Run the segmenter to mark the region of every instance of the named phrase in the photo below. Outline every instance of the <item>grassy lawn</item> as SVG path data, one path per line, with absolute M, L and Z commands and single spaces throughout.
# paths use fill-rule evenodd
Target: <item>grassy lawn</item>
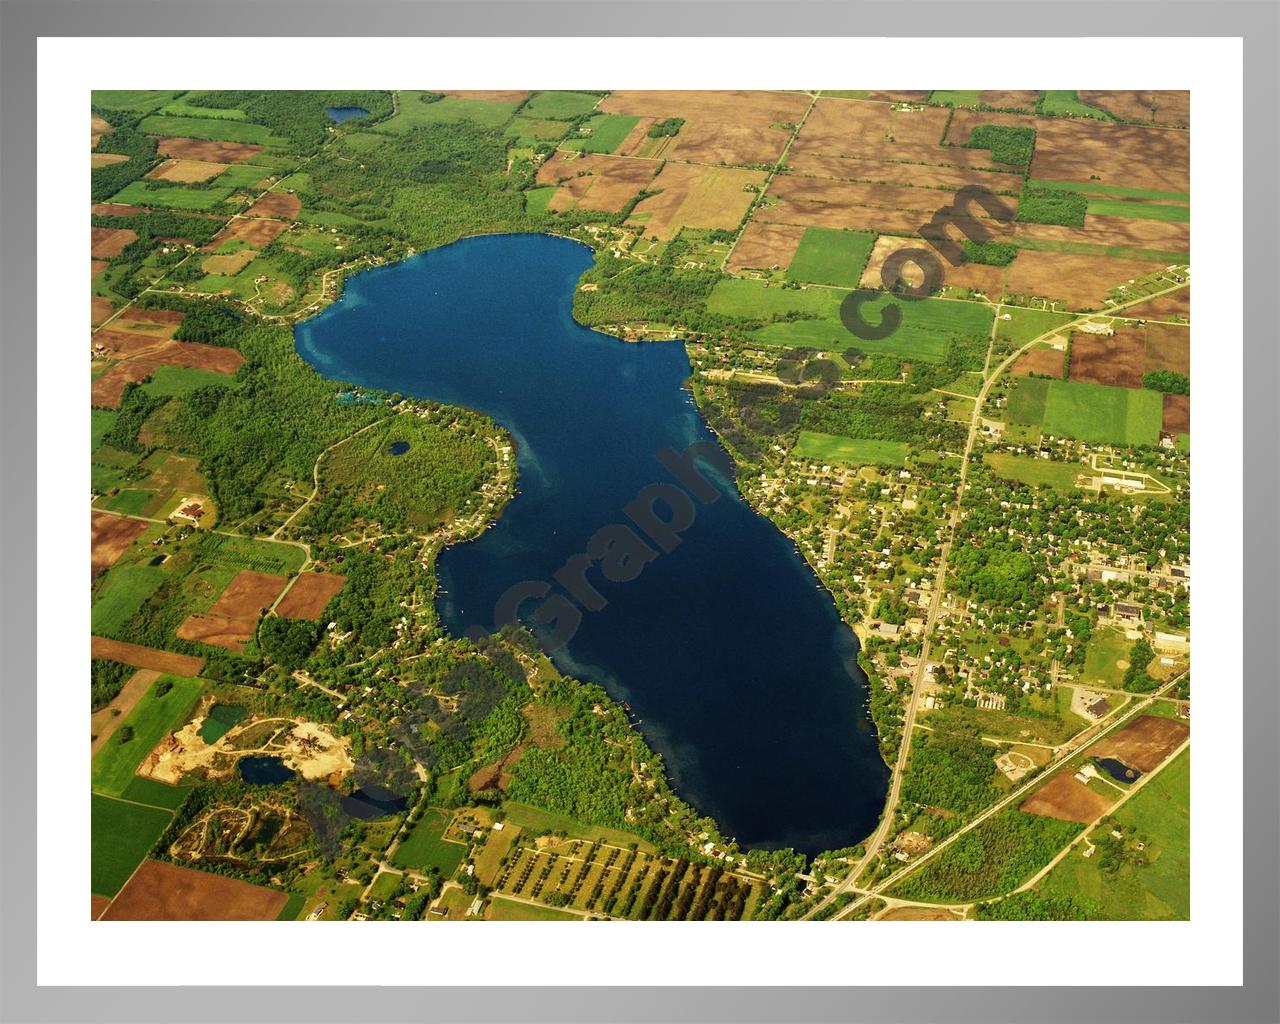
M 875 465 L 904 466 L 908 447 L 903 442 L 859 439 L 803 430 L 793 452 L 797 456 L 816 460 L 856 465 Z
M 1190 915 L 1190 839 L 1189 816 L 1190 794 L 1190 750 L 1183 752 L 1147 782 L 1137 794 L 1113 815 L 1127 842 L 1144 842 L 1146 863 L 1121 862 L 1113 872 L 1100 869 L 1098 856 L 1083 858 L 1083 847 L 1076 849 L 1051 872 L 1038 887 L 1042 893 L 1067 895 L 1094 903 L 1106 920 L 1188 920 Z
M 857 286 L 876 238 L 875 233 L 850 231 L 809 226 L 805 232 L 787 273 L 787 279 L 852 288 Z
M 231 188 L 189 188 L 181 186 L 158 186 L 139 180 L 131 183 L 111 198 L 112 203 L 184 210 L 207 211 L 219 205 L 231 195 Z
M 556 120 L 571 120 L 592 110 L 600 97 L 585 93 L 569 91 L 547 91 L 535 94 L 520 111 L 523 116 Z
M 1045 433 L 1071 437 L 1094 443 L 1133 444 L 1155 444 L 1158 440 L 1162 416 L 1162 396 L 1154 391 L 1106 386 L 1097 384 L 1055 380 L 1050 383 L 1043 424 Z
M 139 126 L 140 130 L 150 135 L 189 137 L 208 140 L 267 145 L 282 142 L 271 135 L 270 129 L 262 125 L 220 118 L 175 116 L 154 114 L 143 119 Z
M 435 867 L 446 880 L 456 871 L 468 848 L 461 844 L 443 840 L 442 836 L 450 818 L 448 812 L 433 809 L 429 809 L 412 829 L 406 839 L 400 843 L 391 859 L 396 867 L 422 871 Z
M 113 796 L 122 794 L 129 785 L 141 760 L 166 735 L 177 729 L 187 718 L 204 685 L 201 679 L 162 675 L 152 686 L 126 718 L 116 733 L 93 758 L 91 772 L 92 789 L 96 792 Z M 119 741 L 125 727 L 132 730 L 132 738 L 125 742 Z M 157 690 L 166 683 L 171 685 L 163 696 L 157 696 Z
M 152 807 L 141 806 L 93 794 L 91 800 L 91 891 L 98 895 L 114 897 L 152 848 L 170 822 L 171 816 L 168 811 Z
M 1121 689 L 1128 656 L 1133 643 L 1125 638 L 1123 631 L 1109 627 L 1092 634 L 1086 650 L 1086 657 L 1082 680 L 1085 684 L 1096 683 L 1112 689 Z
M 1076 487 L 1076 480 L 1083 467 L 1077 463 L 1068 463 L 1036 458 L 995 453 L 982 456 L 984 463 L 989 466 L 997 476 L 1035 486 L 1046 484 L 1061 492 L 1066 492 Z
M 380 873 L 374 881 L 369 891 L 369 898 L 384 901 L 390 898 L 399 885 L 403 877 L 401 873 L 384 871 Z
M 561 149 L 593 153 L 612 153 L 621 143 L 639 121 L 639 117 L 613 114 L 595 114 L 585 123 L 590 135 L 574 136 L 561 144 Z
M 942 362 L 948 357 L 952 338 L 959 336 L 988 336 L 994 316 L 989 307 L 976 303 L 936 299 L 908 301 L 882 295 L 864 304 L 859 312 L 871 324 L 878 322 L 886 306 L 894 304 L 901 314 L 901 322 L 895 331 L 884 339 L 864 339 L 855 336 L 840 320 L 840 306 L 847 292 L 830 288 L 787 289 L 766 286 L 763 282 L 744 279 L 721 280 L 712 291 L 706 304 L 710 312 L 745 318 L 766 318 L 792 313 L 811 313 L 816 319 L 775 322 L 753 332 L 752 338 L 765 344 L 805 345 L 828 350 L 853 347 L 867 353 L 883 353 L 909 359 Z
M 109 570 L 91 609 L 91 622 L 93 633 L 111 637 L 128 622 L 159 587 L 165 578 L 162 568 L 145 565 L 118 565 Z M 150 498 L 151 492 L 126 492 L 121 494 L 143 494 Z
M 558 909 L 542 906 L 536 906 L 515 901 L 498 896 L 492 896 L 484 914 L 485 920 L 515 921 L 561 921 L 582 920 L 578 916 Z

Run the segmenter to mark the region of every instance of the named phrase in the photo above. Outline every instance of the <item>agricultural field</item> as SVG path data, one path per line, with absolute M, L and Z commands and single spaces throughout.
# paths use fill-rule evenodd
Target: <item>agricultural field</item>
M 1188 920 L 1190 915 L 1190 751 L 1183 752 L 1148 782 L 1089 837 L 1092 844 L 1102 844 L 1103 851 L 1085 859 L 1083 843 L 1054 868 L 1037 887 L 1037 892 L 1088 901 L 1103 920 Z M 1118 841 L 1110 833 L 1114 830 L 1122 834 Z
M 466 855 L 467 845 L 442 838 L 450 820 L 449 812 L 429 809 L 413 827 L 409 834 L 398 846 L 392 858 L 392 864 L 402 869 L 424 872 L 435 869 L 446 879 L 452 876 Z
M 856 439 L 809 431 L 801 431 L 798 443 L 793 450 L 793 455 L 815 461 L 840 463 L 850 465 L 904 466 L 906 461 L 907 446 L 900 442 Z
M 795 254 L 788 268 L 787 279 L 850 288 L 857 287 L 876 237 L 868 233 L 843 231 L 811 227 L 805 230 Z
M 170 823 L 171 815 L 167 810 L 111 798 L 95 793 L 91 796 L 91 887 L 94 894 L 106 897 L 115 897 Z
M 1049 387 L 1042 428 L 1048 434 L 1072 437 L 1091 442 L 1121 444 L 1153 444 L 1158 440 L 1162 415 L 1162 396 L 1157 392 L 1066 381 L 1051 381 Z
M 91 780 L 94 791 L 103 795 L 120 796 L 133 778 L 140 763 L 162 738 L 174 731 L 187 719 L 204 686 L 203 680 L 165 675 L 156 681 L 117 730 L 115 738 L 93 757 Z

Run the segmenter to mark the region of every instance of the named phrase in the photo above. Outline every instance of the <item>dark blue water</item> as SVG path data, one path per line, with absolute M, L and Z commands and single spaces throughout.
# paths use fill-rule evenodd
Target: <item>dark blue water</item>
M 277 785 L 293 779 L 296 773 L 278 757 L 264 756 L 243 757 L 238 764 L 239 773 L 244 782 L 254 785 Z
M 357 107 L 329 107 L 324 111 L 328 117 L 335 122 L 340 124 L 348 120 L 355 118 L 368 116 L 369 111 L 363 108 Z
M 371 820 L 405 812 L 408 799 L 380 786 L 370 784 L 355 790 L 352 794 L 341 796 L 340 801 L 342 809 L 352 817 L 362 820 Z
M 714 440 L 684 385 L 690 371 L 679 344 L 629 344 L 582 327 L 571 318 L 572 296 L 578 276 L 592 263 L 589 249 L 570 241 L 536 234 L 473 238 L 349 278 L 342 299 L 296 330 L 298 352 L 331 378 L 477 408 L 492 416 L 517 438 L 520 494 L 477 541 L 445 550 L 439 561 L 441 619 L 457 634 L 476 624 L 492 628 L 499 595 L 521 580 L 546 581 L 602 527 L 627 521 L 622 510 L 646 485 L 676 482 L 654 455 L 664 444 L 682 451 L 693 442 Z M 732 483 L 722 478 L 720 500 L 698 505 L 696 518 L 672 553 L 659 555 L 631 582 L 607 582 L 596 567 L 587 575 L 608 605 L 585 616 L 572 640 L 553 656 L 562 670 L 606 687 L 616 699 L 629 702 L 644 734 L 663 756 L 676 791 L 746 846 L 793 846 L 808 853 L 857 843 L 876 826 L 888 780 L 867 715 L 865 681 L 855 664 L 856 642 L 792 543 L 742 501 Z
M 402 440 L 393 442 L 387 447 L 388 454 L 395 456 L 399 456 L 407 453 L 410 449 L 410 443 Z
M 1098 758 L 1095 763 L 1114 779 L 1126 784 L 1135 782 L 1143 774 L 1136 769 L 1129 767 L 1119 760 L 1111 758 Z

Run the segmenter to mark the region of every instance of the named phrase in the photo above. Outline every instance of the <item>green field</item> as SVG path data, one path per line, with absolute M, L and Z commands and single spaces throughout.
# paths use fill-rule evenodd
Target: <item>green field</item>
M 114 411 L 94 408 L 91 412 L 91 451 L 96 450 L 101 444 L 103 439 L 114 423 L 118 414 Z
M 232 189 L 224 187 L 196 188 L 175 185 L 161 186 L 139 180 L 131 183 L 111 198 L 112 203 L 182 210 L 207 211 L 217 207 L 231 195 Z
M 857 286 L 876 239 L 876 234 L 817 227 L 808 227 L 805 232 L 787 273 L 787 280 L 809 282 L 851 288 Z
M 1080 255 L 1089 255 L 1117 259 L 1146 260 L 1165 264 L 1184 263 L 1188 261 L 1188 253 L 1169 250 L 1162 250 L 1116 245 L 1107 246 L 1075 241 L 1042 239 L 1034 239 L 1024 236 L 1016 243 L 1018 248 L 1036 251 L 1044 251 Z
M 164 573 L 161 568 L 144 565 L 118 565 L 108 571 L 91 609 L 92 632 L 99 635 L 113 636 L 132 618 L 164 581 Z M 141 494 L 148 500 L 153 496 L 151 491 L 122 491 L 121 494 Z
M 1050 872 L 1037 889 L 1045 894 L 1062 894 L 1093 902 L 1106 920 L 1188 920 L 1190 915 L 1190 751 L 1184 751 L 1149 781 L 1113 815 L 1128 841 L 1143 841 L 1146 863 L 1121 862 L 1113 873 L 1100 868 L 1098 855 L 1085 859 L 1080 846 Z
M 960 107 L 977 107 L 980 102 L 978 90 L 933 90 L 928 97 L 929 105 Z
M 1157 200 L 1190 202 L 1190 194 L 1183 192 L 1141 189 L 1105 184 L 1098 182 L 1070 182 L 1035 179 L 1028 179 L 1025 187 L 1039 189 L 1053 189 L 1078 192 L 1085 194 L 1096 194 Z
M 149 90 L 93 90 L 92 95 L 92 105 L 106 109 L 126 111 L 134 113 L 148 113 L 163 106 L 182 93 L 178 91 Z
M 1158 392 L 1070 381 L 1050 381 L 1042 428 L 1047 433 L 1058 436 L 1067 436 L 1094 443 L 1109 444 L 1154 444 L 1158 441 L 1162 418 L 1162 397 Z
M 547 119 L 534 119 L 521 116 L 514 119 L 506 128 L 505 134 L 522 145 L 532 146 L 539 142 L 558 140 L 565 135 L 569 127 L 566 122 Z
M 1170 222 L 1189 223 L 1190 217 L 1189 206 L 1136 202 L 1127 202 L 1121 199 L 1090 199 L 1086 209 L 1087 214 L 1160 220 Z
M 564 921 L 583 920 L 577 915 L 546 906 L 536 906 L 492 895 L 490 904 L 485 916 L 485 920 L 514 921 Z
M 1084 684 L 1096 683 L 1111 689 L 1121 689 L 1127 661 L 1133 642 L 1126 639 L 1122 630 L 1114 628 L 1106 628 L 1093 633 L 1086 648 L 1086 657 L 1082 678 Z M 1120 664 L 1121 660 L 1125 662 L 1124 668 Z
M 141 776 L 135 775 L 120 795 L 124 800 L 170 810 L 177 810 L 185 801 L 193 787 L 187 784 L 175 786 Z
M 1017 383 L 1007 399 L 1005 409 L 1007 422 L 1037 427 L 1043 422 L 1047 401 L 1050 382 L 1048 379 L 1027 377 L 1018 379 Z
M 810 431 L 802 431 L 793 452 L 796 456 L 822 461 L 843 463 L 853 465 L 871 465 L 904 466 L 908 447 L 904 443 L 893 441 L 858 439 Z
M 370 127 L 370 131 L 381 133 L 404 133 L 420 126 L 445 122 L 468 120 L 486 127 L 497 127 L 509 120 L 517 104 L 447 96 L 429 103 L 423 101 L 423 97 L 434 94 L 405 90 L 399 92 L 398 112 L 388 119 Z
M 570 837 L 626 847 L 633 841 L 642 852 L 653 853 L 656 849 L 651 843 L 634 834 L 601 826 L 584 825 L 565 815 L 515 801 L 506 801 L 502 806 L 502 816 L 505 821 L 533 834 L 557 832 Z
M 145 515 L 145 510 L 155 497 L 155 492 L 151 490 L 134 488 L 123 488 L 115 495 L 106 496 L 95 503 L 95 507 L 102 509 L 127 515 Z
M 115 800 L 95 793 L 91 797 L 91 889 L 94 894 L 113 898 L 153 847 L 171 820 L 171 814 L 165 810 Z
M 1068 687 L 1060 686 L 1047 698 L 1031 697 L 1028 703 L 1034 714 L 1017 714 L 1010 712 L 953 704 L 939 710 L 924 712 L 925 723 L 936 727 L 997 737 L 1016 741 L 1020 739 L 1055 746 L 1061 744 L 1084 728 L 1088 723 L 1070 710 L 1071 695 Z
M 262 183 L 268 175 L 267 169 L 250 164 L 236 164 L 230 166 L 213 180 L 212 184 L 216 187 L 228 187 L 234 189 L 250 189 Z M 291 187 L 298 187 L 297 183 Z
M 257 540 L 223 534 L 203 534 L 201 538 L 201 558 L 209 562 L 231 569 L 249 569 L 259 572 L 281 575 L 297 572 L 306 558 L 305 551 L 292 545 Z
M 1048 485 L 1062 493 L 1077 487 L 1076 480 L 1084 467 L 1077 463 L 1069 463 L 1031 457 L 994 453 L 983 456 L 984 464 L 988 465 L 997 476 L 1033 486 Z
M 153 685 L 125 719 L 115 734 L 93 757 L 91 772 L 92 787 L 95 792 L 113 796 L 122 794 L 133 778 L 139 763 L 161 739 L 181 726 L 189 714 L 204 684 L 200 679 L 163 675 Z M 132 730 L 132 738 L 126 742 L 119 742 L 120 733 L 127 727 Z M 173 685 L 163 697 L 157 696 L 157 689 L 165 682 Z
M 1114 116 L 1103 110 L 1080 101 L 1075 90 L 1046 90 L 1041 101 L 1040 109 L 1043 114 L 1051 116 L 1076 117 L 1085 117 L 1108 121 L 1117 120 Z
M 621 143 L 639 121 L 639 117 L 611 114 L 595 114 L 587 120 L 586 127 L 591 134 L 584 136 L 574 136 L 560 144 L 562 149 L 593 153 L 612 153 Z
M 229 375 L 213 371 L 163 365 L 158 367 L 151 373 L 149 381 L 142 385 L 142 389 L 149 394 L 161 396 L 184 396 L 198 388 L 209 385 L 228 385 L 232 379 Z
M 1006 307 L 1001 308 L 1001 315 L 1008 314 L 1011 319 L 998 321 L 996 340 L 1005 343 L 1003 347 L 1008 350 L 1014 350 L 1022 346 L 1048 332 L 1056 330 L 1077 319 L 1076 315 L 1045 310 L 1025 308 Z
M 143 119 L 139 126 L 140 130 L 147 134 L 165 136 L 173 136 L 261 145 L 268 146 L 284 142 L 272 136 L 270 129 L 262 125 L 222 118 L 176 116 L 153 114 Z
M 600 97 L 585 93 L 569 91 L 548 91 L 535 94 L 521 109 L 522 116 L 556 120 L 571 120 L 592 110 Z
M 399 845 L 391 860 L 393 865 L 400 868 L 421 871 L 437 868 L 443 878 L 449 878 L 457 869 L 467 851 L 467 847 L 458 843 L 443 840 L 442 836 L 450 818 L 449 812 L 429 809 Z
M 840 320 L 840 306 L 847 292 L 830 288 L 786 289 L 747 279 L 725 279 L 716 284 L 706 304 L 710 312 L 744 318 L 763 319 L 795 312 L 812 314 L 817 318 L 771 323 L 751 333 L 758 342 L 782 345 L 804 345 L 828 350 L 854 347 L 869 354 L 882 353 L 933 362 L 945 362 L 954 336 L 984 337 L 989 334 L 994 315 L 989 307 L 976 303 L 938 299 L 909 301 L 880 294 L 860 307 L 861 316 L 875 325 L 891 302 L 901 311 L 901 322 L 895 331 L 884 339 L 856 338 Z
M 221 108 L 202 107 L 187 97 L 166 104 L 159 110 L 159 114 L 171 116 L 241 121 L 246 120 L 246 112 L 235 107 Z
M 555 186 L 533 188 L 524 192 L 527 213 L 538 215 L 545 213 L 556 190 Z

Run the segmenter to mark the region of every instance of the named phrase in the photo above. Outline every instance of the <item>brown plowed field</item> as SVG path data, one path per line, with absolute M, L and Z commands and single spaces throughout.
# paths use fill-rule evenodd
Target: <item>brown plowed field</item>
M 790 134 L 784 130 L 765 127 L 722 124 L 705 121 L 686 122 L 676 137 L 674 148 L 668 155 L 676 159 L 708 164 L 747 165 L 773 164 L 779 159 Z
M 112 410 L 119 406 L 125 385 L 142 381 L 159 366 L 167 365 L 234 374 L 245 359 L 234 349 L 191 342 L 178 342 L 152 336 L 111 331 L 107 328 L 92 337 L 95 343 L 100 341 L 114 352 L 125 357 L 124 361 L 110 368 L 93 381 L 91 387 L 91 405 Z
M 1189 327 L 1158 323 L 1149 323 L 1146 328 L 1146 353 L 1145 372 L 1156 370 L 1167 370 L 1186 376 L 1191 375 Z
M 857 205 L 842 205 L 804 201 L 781 200 L 771 207 L 754 213 L 752 220 L 766 223 L 828 227 L 900 235 L 913 235 L 926 220 L 917 212 L 891 210 Z
M 915 90 L 879 91 L 873 90 L 868 92 L 867 100 L 871 101 L 895 103 L 924 103 L 930 94 L 930 90 Z
M 273 218 L 289 220 L 296 218 L 302 207 L 301 201 L 296 194 L 285 192 L 272 192 L 260 197 L 243 215 L 250 218 Z
M 528 90 L 441 90 L 444 95 L 467 99 L 516 104 L 522 103 L 529 95 Z
M 947 129 L 946 142 L 956 146 L 966 146 L 974 128 L 980 125 L 994 125 L 1008 127 L 1022 127 L 1036 129 L 1039 123 L 1034 116 L 999 112 L 959 109 L 954 112 L 951 122 Z M 990 155 L 988 151 L 978 150 L 989 163 Z
M 91 576 L 95 577 L 101 572 L 113 565 L 133 544 L 139 535 L 150 525 L 145 521 L 119 516 L 93 509 L 91 513 Z
M 162 342 L 169 339 L 153 333 L 142 333 L 137 331 L 117 329 L 118 320 L 90 336 L 95 349 L 100 345 L 109 354 L 120 358 L 149 353 Z
M 159 309 L 155 310 L 142 309 L 136 306 L 130 306 L 124 310 L 118 322 L 128 330 L 146 330 L 152 328 L 176 328 L 182 321 L 184 313 L 180 311 Z
M 725 266 L 729 271 L 737 271 L 745 268 L 770 269 L 776 266 L 782 268 L 789 267 L 805 231 L 805 227 L 760 222 L 753 218 L 747 225 Z
M 334 595 L 340 592 L 345 584 L 346 576 L 330 573 L 303 573 L 296 577 L 292 586 L 276 608 L 276 613 L 282 617 L 294 619 L 315 619 L 322 613 Z
M 1125 311 L 1127 316 L 1152 319 L 1168 319 L 1175 316 L 1190 320 L 1190 286 L 1177 291 L 1168 293 L 1135 305 Z
M 93 658 L 109 659 L 128 665 L 188 677 L 197 676 L 203 667 L 205 658 L 165 651 L 101 637 L 93 636 L 91 643 L 91 654 Z
M 1183 192 L 1189 191 L 1189 133 L 1181 130 L 1086 121 L 1082 119 L 1042 119 L 1037 122 L 1037 139 L 1030 177 L 1046 180 L 1074 182 L 1092 182 L 1136 188 Z
M 243 650 L 248 640 L 252 638 L 256 625 L 256 619 L 236 618 L 214 615 L 193 614 L 183 621 L 177 629 L 176 634 L 179 638 L 220 647 L 238 653 Z
M 110 299 L 105 297 L 95 296 L 91 298 L 91 325 L 97 326 L 110 317 L 114 311 L 114 307 Z
M 1162 431 L 1169 434 L 1190 433 L 1191 428 L 1190 415 L 1190 395 L 1165 394 L 1163 398 L 1162 417 Z
M 784 174 L 775 176 L 769 188 L 769 195 L 777 199 L 800 200 L 817 203 L 875 207 L 885 209 L 913 211 L 924 215 L 921 222 L 926 224 L 936 211 L 953 202 L 954 192 L 931 188 L 916 188 L 899 185 L 885 185 L 801 177 Z M 986 215 L 982 207 L 974 206 L 973 213 L 993 228 L 999 225 Z M 1013 207 L 1015 200 L 1006 197 L 1006 201 Z
M 1087 824 L 1097 819 L 1114 803 L 1075 779 L 1065 768 L 1049 782 L 1021 804 L 1020 808 L 1024 813 Z
M 1100 309 L 1111 288 L 1163 268 L 1164 263 L 1110 258 L 1103 256 L 1034 251 L 1024 249 L 1007 269 L 1006 294 L 1040 297 L 1059 300 L 1076 310 Z
M 1111 336 L 1087 334 L 1077 332 L 1072 334 L 1069 379 L 1077 381 L 1132 388 L 1141 388 L 1146 356 L 1146 337 L 1141 329 L 1119 329 Z
M 160 364 L 152 360 L 139 358 L 129 360 L 112 367 L 93 380 L 91 386 L 91 405 L 96 408 L 115 409 L 120 405 L 125 387 L 131 383 L 139 383 L 152 373 Z
M 244 241 L 248 246 L 258 249 L 264 247 L 289 228 L 289 224 L 281 220 L 235 218 L 205 247 L 205 251 L 213 251 L 227 241 L 238 240 Z
M 103 118 L 95 115 L 91 117 L 91 148 L 96 146 L 102 137 L 111 131 L 111 125 Z
M 1022 355 L 1013 365 L 1012 372 L 1016 375 L 1026 376 L 1033 374 L 1061 379 L 1065 352 L 1048 347 L 1032 349 Z
M 181 159 L 168 159 L 149 172 L 145 177 L 160 180 L 165 180 L 181 183 L 190 183 L 205 182 L 226 170 L 228 164 L 208 161 Z
M 157 140 L 157 151 L 161 156 L 220 163 L 242 163 L 263 150 L 262 145 L 205 140 L 180 137 L 162 137 Z
M 111 902 L 108 898 L 93 894 L 91 897 L 91 920 L 97 920 L 107 908 Z
M 257 257 L 259 251 L 249 248 L 230 253 L 209 256 L 202 262 L 201 267 L 207 274 L 233 276 L 241 271 Z
M 98 168 L 124 162 L 128 160 L 127 156 L 122 154 L 104 153 L 95 153 L 91 153 L 91 169 L 98 169 Z
M 1035 91 L 1006 91 L 988 90 L 979 92 L 979 101 L 993 108 L 1010 108 L 1025 109 L 1030 112 L 1034 111 L 1039 99 L 1039 93 Z
M 1145 773 L 1153 770 L 1165 761 L 1189 735 L 1190 728 L 1187 723 L 1172 719 L 1148 715 L 1144 715 L 1132 724 L 1109 736 L 1092 749 L 1092 755 L 1101 758 L 1112 757 Z
M 809 105 L 810 96 L 800 93 L 759 91 L 691 90 L 636 90 L 613 92 L 597 106 L 599 111 L 663 119 L 677 116 L 689 123 L 712 122 L 743 127 L 766 128 L 775 123 L 799 123 Z
M 101 259 L 91 259 L 91 279 L 106 270 L 109 261 Z
M 634 209 L 634 215 L 651 214 L 643 224 L 643 235 L 666 239 L 673 238 L 683 226 L 710 229 L 732 229 L 738 225 L 757 194 L 746 186 L 762 187 L 766 179 L 765 171 L 715 167 L 668 162 L 647 189 L 661 193 L 641 200 Z
M 111 203 L 96 203 L 91 205 L 91 214 L 95 216 L 116 217 L 133 216 L 144 212 L 140 207 Z
M 927 107 L 922 109 L 904 110 L 891 110 L 889 134 L 895 143 L 936 145 L 941 143 L 947 124 L 950 111 L 945 108 L 935 107 Z
M 618 157 L 606 154 L 575 154 L 556 152 L 538 169 L 537 182 L 541 185 L 560 185 L 550 204 L 550 209 L 557 210 L 578 208 L 618 213 L 652 180 L 662 163 L 656 160 Z
M 1004 268 L 967 262 L 954 267 L 943 259 L 943 283 L 948 286 L 979 291 L 990 297 L 995 297 L 1001 294 Z M 911 246 L 911 242 L 900 237 L 884 236 L 877 239 L 860 280 L 860 287 L 878 289 L 884 288 L 881 274 L 884 261 L 897 250 Z M 917 286 L 923 283 L 923 272 L 913 264 L 907 264 L 901 277 L 909 283 Z
M 970 185 L 977 185 L 998 192 L 1020 192 L 1022 178 L 1011 173 L 909 163 L 886 160 L 839 157 L 814 153 L 792 153 L 788 154 L 789 172 L 795 175 L 920 187 L 948 187 L 957 189 Z
M 138 237 L 135 231 L 129 229 L 100 227 L 91 227 L 91 256 L 96 259 L 109 259 L 117 255 Z
M 1019 223 L 1017 237 L 1038 240 L 1078 242 L 1104 246 L 1124 246 L 1138 248 L 1152 248 L 1184 253 L 1189 252 L 1190 242 L 1189 224 L 1148 219 L 1087 215 L 1083 227 Z
M 1082 102 L 1099 107 L 1123 120 L 1149 122 L 1180 127 L 1189 127 L 1190 94 L 1186 91 L 1158 91 L 1079 90 L 1077 95 Z
M 246 570 L 242 570 L 228 584 L 210 610 L 210 615 L 256 619 L 264 609 L 268 608 L 279 594 L 287 581 L 285 577 Z
M 103 915 L 103 920 L 140 921 L 249 921 L 274 920 L 287 902 L 287 894 L 242 881 L 155 860 L 145 860 Z

